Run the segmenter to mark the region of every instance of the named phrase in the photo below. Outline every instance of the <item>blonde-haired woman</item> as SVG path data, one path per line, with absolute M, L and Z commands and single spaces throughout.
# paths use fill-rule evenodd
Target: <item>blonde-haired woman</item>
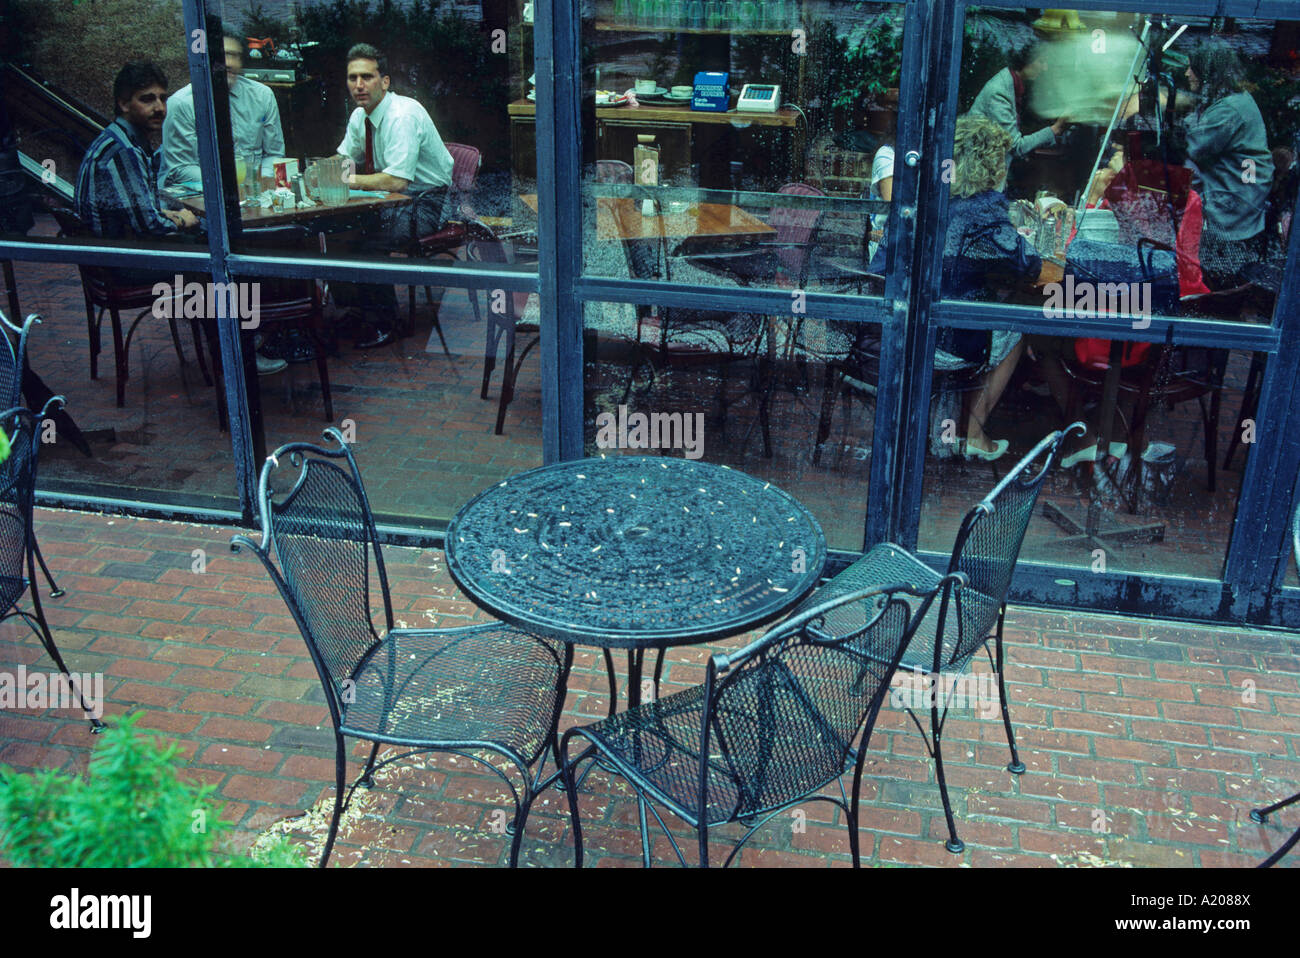
M 1006 180 L 1006 155 L 1012 139 L 1006 131 L 983 116 L 969 115 L 957 119 L 953 152 L 954 162 L 944 254 L 941 290 L 945 299 L 992 300 L 1001 292 L 1037 278 L 1043 265 L 1040 257 L 1010 223 L 1008 198 L 1002 193 Z M 998 459 L 1008 451 L 1009 440 L 992 440 L 985 434 L 985 422 L 1004 390 L 1025 346 L 1018 332 L 940 329 L 935 369 L 950 369 L 982 361 L 991 367 L 979 391 L 969 399 L 966 434 L 959 449 L 967 458 Z

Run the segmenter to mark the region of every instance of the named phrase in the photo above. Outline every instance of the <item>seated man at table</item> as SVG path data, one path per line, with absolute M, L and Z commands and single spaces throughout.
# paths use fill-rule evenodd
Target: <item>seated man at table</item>
M 142 236 L 180 236 L 185 232 L 191 240 L 201 239 L 203 224 L 190 210 L 165 210 L 158 192 L 160 154 L 152 149 L 149 138 L 163 130 L 167 113 L 167 77 L 156 64 L 146 61 L 127 62 L 114 80 L 115 120 L 90 144 L 78 173 L 74 203 L 78 217 L 98 236 L 115 239 Z M 173 284 L 176 272 L 114 267 L 113 275 L 121 284 L 142 285 Z M 285 361 L 256 356 L 258 373 L 264 375 L 285 369 Z M 191 277 L 205 284 L 210 278 L 205 274 Z
M 372 224 L 363 246 L 369 251 L 408 251 L 417 237 L 434 233 L 441 225 L 442 209 L 452 177 L 453 161 L 427 111 L 417 100 L 391 92 L 386 56 L 369 44 L 357 44 L 348 51 L 348 89 L 356 105 L 336 152 L 355 161 L 357 172 L 350 177 L 349 187 L 360 190 L 403 193 L 412 196 L 412 203 L 385 210 L 377 224 Z M 332 290 L 374 315 L 374 328 L 364 329 L 355 342 L 356 348 L 371 348 L 391 342 L 396 324 L 396 297 L 392 285 L 333 283 Z
M 162 131 L 167 111 L 167 77 L 157 65 L 148 61 L 132 61 L 123 66 L 114 82 L 115 119 L 94 140 L 86 152 L 77 175 L 74 204 L 79 218 L 98 236 L 115 239 L 145 236 L 171 236 L 200 227 L 198 218 L 189 210 L 165 210 L 158 192 L 159 154 L 152 149 L 150 138 Z M 151 271 L 148 277 L 127 274 L 140 274 L 148 271 L 118 270 L 119 279 L 146 282 L 157 275 Z
M 275 95 L 270 88 L 256 81 L 241 76 L 245 51 L 243 38 L 229 31 L 223 39 L 234 149 L 236 155 L 283 156 L 285 145 Z M 162 182 L 165 186 L 200 182 L 193 88 L 187 84 L 172 95 L 168 103 L 162 134 Z

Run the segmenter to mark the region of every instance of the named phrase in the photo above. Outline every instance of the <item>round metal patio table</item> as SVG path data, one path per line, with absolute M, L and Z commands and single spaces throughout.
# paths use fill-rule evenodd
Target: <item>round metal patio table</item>
M 617 702 L 610 649 L 629 649 L 628 706 L 638 705 L 643 651 L 706 642 L 742 633 L 773 620 L 804 597 L 817 583 L 827 556 L 824 532 L 809 510 L 782 489 L 739 471 L 697 461 L 667 457 L 615 456 L 558 463 L 528 471 L 487 488 L 464 505 L 449 524 L 444 541 L 448 566 L 455 583 L 481 607 L 505 622 L 563 641 L 604 648 L 611 681 L 611 715 Z

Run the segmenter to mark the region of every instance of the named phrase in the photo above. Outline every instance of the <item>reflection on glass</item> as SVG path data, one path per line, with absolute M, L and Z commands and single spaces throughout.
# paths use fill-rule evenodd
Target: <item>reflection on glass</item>
M 990 462 L 961 443 L 976 397 L 987 388 L 988 366 L 955 373 L 935 368 L 919 540 L 923 549 L 950 550 L 957 518 L 980 499 L 1044 434 L 1078 420 L 1087 425 L 1087 435 L 1069 437 L 1043 496 L 1045 511 L 1032 522 L 1023 554 L 1026 558 L 1109 571 L 1217 577 L 1221 571 L 1246 461 L 1253 447 L 1253 418 L 1258 397 L 1255 365 L 1262 372 L 1264 356 L 1189 346 L 1026 335 L 1023 355 L 1010 371 L 1001 398 L 982 425 L 985 432 L 996 437 L 1000 453 Z
M 665 222 L 667 250 L 679 281 L 711 285 L 799 287 L 879 294 L 888 246 L 881 243 L 892 193 L 892 163 L 902 51 L 902 5 L 833 0 L 788 4 L 769 2 L 694 2 L 681 5 L 681 16 L 656 29 L 624 19 L 618 2 L 593 4 L 594 17 L 584 23 L 596 85 L 584 91 L 586 138 L 596 149 L 585 178 L 584 262 L 587 273 L 624 276 L 624 258 L 607 223 L 630 199 L 652 199 L 652 212 L 677 202 L 710 208 L 719 215 L 712 226 L 691 230 Z M 629 164 L 637 191 L 611 187 L 599 169 L 610 161 Z M 787 235 L 782 219 L 799 219 L 798 236 Z M 642 148 L 653 137 L 653 156 Z
M 832 547 L 855 550 L 862 546 L 873 431 L 875 380 L 878 368 L 879 327 L 871 324 L 828 322 L 802 317 L 723 313 L 685 308 L 599 302 L 586 304 L 585 430 L 587 454 L 666 455 L 701 459 L 738 468 L 791 490 L 819 517 Z
M 984 118 L 1006 132 L 1006 179 L 999 191 L 1008 198 L 1010 221 L 1044 261 L 1037 295 L 1020 290 L 1016 301 L 1040 304 L 1058 319 L 1130 313 L 1141 322 L 1153 314 L 1269 322 L 1275 305 L 1296 191 L 1295 146 L 1300 129 L 1299 87 L 1290 67 L 1298 47 L 1294 24 L 1258 20 L 1214 21 L 1092 11 L 1035 17 L 1021 11 L 974 9 L 966 21 L 959 106 L 970 115 Z M 953 162 L 962 163 L 961 151 L 954 147 Z
M 540 367 L 538 356 L 539 305 L 535 295 L 494 290 L 447 289 L 440 299 L 437 326 L 417 331 L 380 350 L 360 351 L 345 341 L 350 327 L 342 310 L 326 301 L 295 322 L 263 323 L 264 348 L 290 361 L 286 372 L 257 378 L 267 448 L 291 441 L 316 441 L 326 420 L 354 430 L 356 455 L 367 472 L 367 490 L 377 515 L 396 522 L 419 523 L 448 518 L 473 494 L 516 473 L 542 464 Z M 465 243 L 470 260 L 500 268 L 523 255 L 486 230 L 472 233 Z

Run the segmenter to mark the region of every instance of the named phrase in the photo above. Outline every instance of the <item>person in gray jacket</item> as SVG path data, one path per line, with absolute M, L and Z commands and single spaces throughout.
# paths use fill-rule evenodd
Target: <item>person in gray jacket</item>
M 1050 125 L 1028 135 L 1022 135 L 1020 131 L 1020 113 L 1026 99 L 1029 84 L 1046 71 L 1048 64 L 1044 44 L 1036 43 L 1011 53 L 1008 66 L 993 76 L 980 91 L 969 110 L 970 114 L 984 116 L 1007 132 L 1011 138 L 1008 162 L 1012 157 L 1025 158 L 1035 149 L 1053 145 L 1069 124 L 1069 117 L 1060 117 Z
M 244 40 L 236 34 L 227 32 L 223 39 L 235 155 L 253 154 L 271 158 L 284 156 L 285 145 L 275 93 L 265 85 L 241 75 L 244 59 Z M 167 115 L 162 132 L 162 167 L 160 183 L 165 186 L 199 182 L 200 176 L 192 85 L 185 85 L 168 99 Z
M 1222 289 L 1240 285 L 1242 268 L 1249 262 L 1262 258 L 1266 204 L 1275 171 L 1262 115 L 1252 96 L 1242 90 L 1243 72 L 1237 53 L 1219 38 L 1209 38 L 1191 52 L 1186 75 L 1191 91 L 1200 97 L 1185 123 L 1188 156 L 1196 168 L 1195 187 L 1203 199 L 1204 221 L 1200 247 L 1200 263 L 1211 288 Z

